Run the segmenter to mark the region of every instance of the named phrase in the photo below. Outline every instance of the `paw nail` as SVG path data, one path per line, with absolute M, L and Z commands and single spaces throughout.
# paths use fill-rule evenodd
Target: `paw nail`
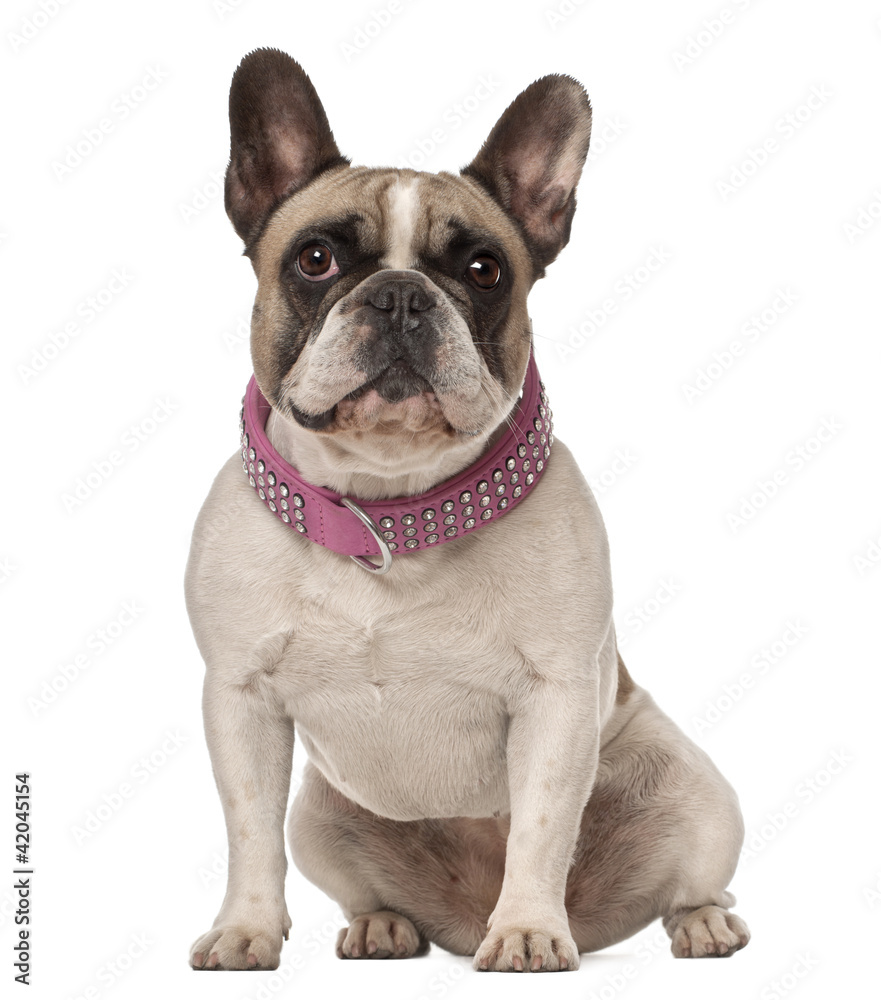
M 219 962 L 219 957 L 218 953 L 213 953 L 208 957 L 207 967 L 212 968 L 216 967 Z
M 542 967 L 543 961 L 542 956 L 535 956 L 532 961 L 531 967 L 532 971 L 537 971 Z
M 196 953 L 193 957 L 193 967 L 201 967 L 204 962 L 204 958 L 203 953 Z
M 560 961 L 560 970 L 564 970 L 568 969 L 568 960 L 565 958 L 561 958 Z
M 518 956 L 514 956 L 513 961 L 513 965 L 516 971 L 523 971 L 523 964 L 522 959 Z
M 247 957 L 247 963 L 249 967 L 255 967 L 258 963 L 257 959 L 255 955 L 249 953 Z
M 367 954 L 373 954 L 377 951 L 378 947 L 376 942 L 370 941 L 367 945 Z
M 397 950 L 399 954 L 405 954 L 407 950 L 406 944 L 402 943 L 397 945 Z
M 359 945 L 353 945 L 351 949 L 351 957 L 356 958 L 360 957 L 361 952 Z

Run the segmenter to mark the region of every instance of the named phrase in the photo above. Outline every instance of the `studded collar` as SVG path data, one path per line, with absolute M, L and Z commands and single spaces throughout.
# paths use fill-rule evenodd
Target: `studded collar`
M 533 355 L 530 354 L 522 395 L 518 407 L 507 424 L 506 433 L 491 450 L 457 476 L 417 496 L 364 502 L 309 483 L 274 450 L 265 432 L 271 407 L 252 376 L 245 393 L 240 419 L 243 468 L 251 486 L 270 512 L 311 541 L 356 560 L 363 568 L 383 574 L 392 566 L 392 556 L 416 552 L 459 538 L 487 524 L 513 508 L 532 490 L 543 472 L 553 443 L 552 416 Z M 383 557 L 380 564 L 364 557 L 371 555 Z

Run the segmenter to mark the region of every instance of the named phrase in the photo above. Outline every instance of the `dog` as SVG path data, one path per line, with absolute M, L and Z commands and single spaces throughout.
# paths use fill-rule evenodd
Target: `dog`
M 570 453 L 554 435 L 549 397 L 533 356 L 527 293 L 569 240 L 577 184 L 588 152 L 592 108 L 580 83 L 565 75 L 545 76 L 517 96 L 460 175 L 352 166 L 338 149 L 315 89 L 298 63 L 277 49 L 249 53 L 233 75 L 230 96 L 231 155 L 225 183 L 225 207 L 259 281 L 250 334 L 254 373 L 240 411 L 241 449 L 218 474 L 195 525 L 186 578 L 187 608 L 205 667 L 204 728 L 229 835 L 228 889 L 214 926 L 190 948 L 193 969 L 275 969 L 291 923 L 285 900 L 285 821 L 295 730 L 309 757 L 288 821 L 290 853 L 300 872 L 337 902 L 348 922 L 336 946 L 341 959 L 405 958 L 425 953 L 431 941 L 489 971 L 575 971 L 580 954 L 606 948 L 661 917 L 676 957 L 726 956 L 745 946 L 750 936 L 727 891 L 744 837 L 737 795 L 711 762 L 632 680 L 616 648 L 607 537 L 597 505 Z

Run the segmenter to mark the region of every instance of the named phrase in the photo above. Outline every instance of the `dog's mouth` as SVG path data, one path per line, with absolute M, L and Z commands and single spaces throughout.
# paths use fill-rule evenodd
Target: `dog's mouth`
M 346 396 L 344 400 L 356 400 L 373 389 L 386 403 L 397 404 L 405 400 L 424 393 L 434 396 L 433 387 L 427 379 L 414 370 L 412 366 L 403 359 L 397 359 L 380 373 Z
M 302 425 L 314 430 L 332 431 L 346 429 L 376 429 L 417 431 L 432 428 L 453 432 L 430 381 L 414 369 L 407 361 L 399 358 L 342 398 L 337 404 L 321 414 L 313 415 L 302 413 L 292 406 L 293 415 Z

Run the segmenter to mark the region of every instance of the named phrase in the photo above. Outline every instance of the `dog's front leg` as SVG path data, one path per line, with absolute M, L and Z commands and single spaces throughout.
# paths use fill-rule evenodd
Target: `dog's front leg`
M 284 818 L 290 782 L 294 735 L 293 724 L 271 693 L 257 685 L 220 683 L 210 670 L 205 683 L 203 705 L 207 741 L 226 820 L 229 846 L 228 884 L 223 904 L 211 930 L 199 938 L 191 948 L 190 961 L 194 968 L 217 969 L 278 968 L 281 946 L 291 924 L 283 897 L 286 862 L 283 834 Z
M 569 927 L 565 904 L 566 881 L 582 815 L 597 772 L 599 733 L 596 690 L 587 681 L 570 683 L 536 679 L 509 704 L 510 721 L 507 745 L 507 758 L 511 816 L 503 883 L 498 902 L 488 921 L 488 933 L 474 956 L 474 969 L 496 971 L 553 971 L 578 968 L 579 955 Z

